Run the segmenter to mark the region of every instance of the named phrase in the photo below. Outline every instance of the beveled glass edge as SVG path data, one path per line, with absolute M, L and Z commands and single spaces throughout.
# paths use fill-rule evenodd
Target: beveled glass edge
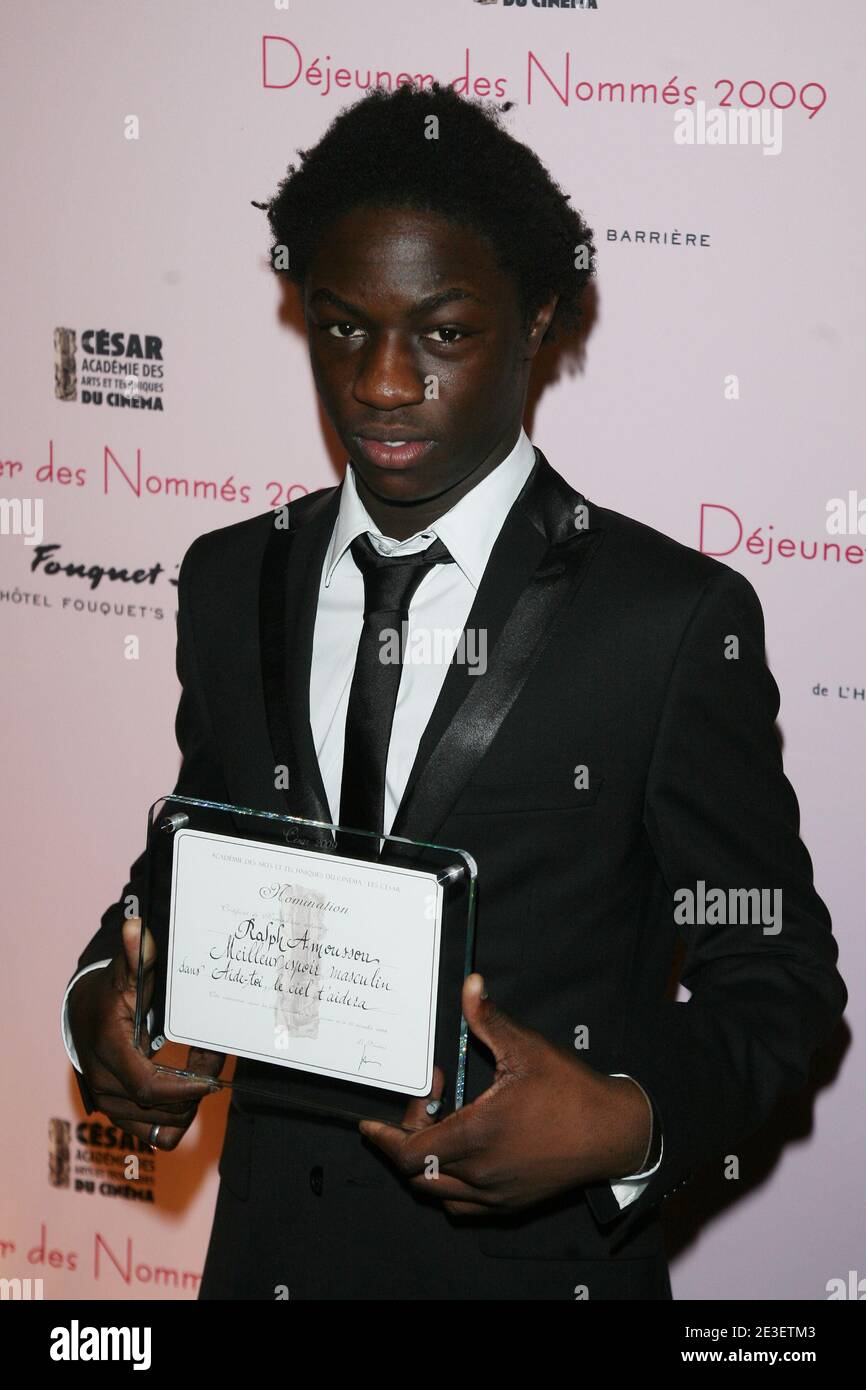
M 358 829 L 334 823 L 322 822 L 281 813 L 264 811 L 253 808 L 170 793 L 156 799 L 149 808 L 149 821 L 156 807 L 167 801 L 210 809 L 230 812 L 288 824 L 295 824 L 340 832 L 349 835 L 394 842 L 424 848 L 428 848 L 458 855 L 466 863 L 472 882 L 477 878 L 477 865 L 473 857 L 468 851 L 431 841 L 416 840 L 403 836 Z

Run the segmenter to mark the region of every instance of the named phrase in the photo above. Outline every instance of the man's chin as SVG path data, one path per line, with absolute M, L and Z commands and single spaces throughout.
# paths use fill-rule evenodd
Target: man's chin
M 430 479 L 425 469 L 409 465 L 399 468 L 377 467 L 364 459 L 360 465 L 353 456 L 351 460 L 356 477 L 370 494 L 385 503 L 409 505 L 429 502 L 456 485 L 450 481 L 443 483 L 439 480 Z

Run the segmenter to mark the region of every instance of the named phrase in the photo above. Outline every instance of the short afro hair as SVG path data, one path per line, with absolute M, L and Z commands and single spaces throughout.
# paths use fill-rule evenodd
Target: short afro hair
M 515 280 L 526 330 L 537 310 L 555 293 L 560 297 L 546 339 L 578 330 L 584 289 L 595 270 L 593 233 L 534 152 L 511 136 L 500 124 L 500 112 L 511 108 L 463 98 L 450 87 L 435 82 L 426 87 L 404 82 L 392 92 L 377 86 L 336 116 L 319 142 L 311 150 L 299 150 L 300 166 L 291 165 L 271 201 L 252 204 L 266 211 L 272 232 L 271 263 L 276 269 L 278 250 L 287 247 L 289 266 L 278 271 L 302 288 L 312 254 L 325 229 L 358 205 L 401 206 L 435 213 L 472 228 L 488 240 L 501 265 Z

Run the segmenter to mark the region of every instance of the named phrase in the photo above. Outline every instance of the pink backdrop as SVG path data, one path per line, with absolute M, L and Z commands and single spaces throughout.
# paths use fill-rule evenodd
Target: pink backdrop
M 767 0 L 696 6 L 692 0 L 598 0 L 598 8 L 565 10 L 454 0 L 317 0 L 317 5 L 155 0 L 146 4 L 43 1 L 4 10 L 0 185 L 3 189 L 0 498 L 42 499 L 44 539 L 55 561 L 162 571 L 138 584 L 46 573 L 8 515 L 0 541 L 4 802 L 3 1096 L 0 1276 L 43 1277 L 45 1298 L 194 1297 L 211 1222 L 225 1102 L 209 1100 L 187 1142 L 133 1184 L 118 1178 L 104 1132 L 86 1127 L 58 1033 L 59 999 L 79 952 L 142 846 L 147 808 L 176 778 L 173 575 L 194 536 L 336 480 L 342 458 L 317 405 L 302 337 L 282 316 L 280 289 L 268 269 L 265 216 L 249 203 L 269 197 L 287 166 L 368 79 L 394 83 L 401 73 L 469 79 L 471 91 L 514 99 L 508 128 L 535 148 L 593 225 L 599 250 L 598 315 L 582 372 L 562 363 L 537 394 L 528 428 L 551 462 L 590 497 L 696 546 L 705 503 L 704 545 L 749 577 L 765 605 L 769 659 L 782 692 L 781 729 L 819 887 L 831 910 L 852 999 L 840 1039 L 817 1062 L 814 1091 L 784 1107 L 776 1131 L 743 1148 L 739 1182 L 708 1178 L 668 1204 L 675 1297 L 825 1299 L 828 1280 L 864 1274 L 862 1058 L 854 1055 L 862 1022 L 865 676 L 863 534 L 827 535 L 827 501 L 866 487 L 852 427 L 862 410 L 862 93 L 863 14 L 857 1 Z M 783 106 L 780 147 L 675 143 L 676 109 L 762 107 Z M 123 334 L 115 364 L 130 371 L 129 334 L 160 338 L 162 377 L 140 374 L 139 401 L 158 399 L 164 409 L 124 407 L 122 373 L 95 404 L 87 363 L 108 358 L 88 329 Z M 55 330 L 75 332 L 76 398 L 55 394 Z M 69 1172 L 49 1177 L 50 1133 L 71 1139 Z

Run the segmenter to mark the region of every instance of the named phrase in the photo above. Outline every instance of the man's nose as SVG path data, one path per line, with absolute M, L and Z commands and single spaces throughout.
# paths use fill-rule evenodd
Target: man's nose
M 424 380 L 419 371 L 411 345 L 393 335 L 384 334 L 372 340 L 363 350 L 360 368 L 354 384 L 354 396 L 359 402 L 382 409 L 392 409 L 401 405 L 421 402 L 424 398 Z

